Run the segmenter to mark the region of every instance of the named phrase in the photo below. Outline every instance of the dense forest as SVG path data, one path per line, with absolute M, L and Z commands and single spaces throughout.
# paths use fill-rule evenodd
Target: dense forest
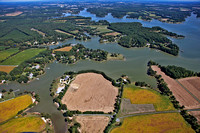
M 125 16 L 129 18 L 140 19 L 149 21 L 153 19 L 156 19 L 163 22 L 172 23 L 179 23 L 185 21 L 185 18 L 189 16 L 193 11 L 199 18 L 199 15 L 200 9 L 198 4 L 188 4 L 190 3 L 185 4 L 165 3 L 153 3 L 155 4 L 147 3 L 136 3 L 132 2 L 120 3 L 114 3 L 110 2 L 110 3 L 103 4 L 99 7 L 90 7 L 86 10 L 88 11 L 91 13 L 92 13 L 99 17 L 103 17 L 110 13 L 115 17 L 117 18 L 121 18 Z
M 194 72 L 190 70 L 188 70 L 182 67 L 174 66 L 175 65 L 171 66 L 161 66 L 161 70 L 167 75 L 175 79 L 183 78 L 188 77 L 195 76 L 199 75 L 200 76 L 199 74 Z
M 175 37 L 185 37 L 181 35 L 177 35 L 176 33 L 169 32 L 163 28 L 157 27 L 147 28 L 149 27 L 143 27 L 141 23 L 137 22 L 132 22 L 134 23 L 111 23 L 109 27 L 108 28 L 112 30 L 116 31 L 122 34 L 122 36 L 119 40 L 118 42 L 121 46 L 129 48 L 132 47 L 141 47 L 148 46 L 151 48 L 159 49 L 160 50 L 176 56 L 179 52 L 179 47 L 175 44 L 173 44 L 171 40 L 164 36 L 162 34 L 167 35 Z

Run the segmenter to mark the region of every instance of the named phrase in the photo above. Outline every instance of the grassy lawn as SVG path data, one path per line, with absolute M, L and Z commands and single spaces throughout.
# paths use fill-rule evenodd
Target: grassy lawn
M 18 30 L 12 30 L 12 31 L 5 35 L 6 36 L 1 37 L 1 39 L 22 39 L 27 38 L 30 36 L 26 35 Z
M 26 117 L 16 118 L 9 121 L 2 125 L 0 125 L 0 132 L 2 133 L 6 133 L 23 132 L 39 132 L 43 131 L 46 127 L 46 125 L 44 121 L 39 117 L 33 116 L 28 116 Z
M 6 46 L 0 46 L 0 50 L 3 50 L 8 47 Z
M 130 85 L 126 86 L 123 92 L 123 98 L 131 99 L 130 100 L 132 104 L 153 104 L 156 110 L 156 111 L 160 111 L 175 110 L 175 107 L 174 109 L 173 105 L 168 98 L 168 97 L 163 96 L 157 92 L 153 90 L 149 89 L 145 89 L 138 87 L 137 87 L 134 85 Z
M 1 63 L 1 65 L 18 65 L 27 60 L 37 55 L 41 52 L 47 50 L 45 49 L 38 49 L 34 48 L 32 49 L 28 49 L 21 52 L 14 56 L 13 56 L 10 58 Z
M 30 95 L 25 95 L 18 97 L 1 103 L 0 104 L 0 122 L 6 121 L 7 120 L 15 116 L 19 111 L 24 109 L 28 107 L 31 103 L 32 105 L 32 100 Z
M 117 55 L 117 57 L 112 57 L 110 52 L 109 54 L 108 52 L 107 59 L 110 60 L 123 60 L 124 58 L 125 57 L 121 54 Z
M 88 26 L 92 28 L 98 28 L 96 29 L 100 32 L 99 33 L 109 32 L 113 31 L 107 28 L 109 26 L 101 25 L 91 25 L 93 26 Z
M 3 92 L 3 97 L 4 95 L 3 99 L 6 100 L 10 99 L 15 97 L 15 93 L 14 92 L 10 92 L 8 91 L 4 93 Z
M 5 51 L 0 51 L 0 61 L 4 60 L 5 59 L 11 55 L 18 52 L 20 50 L 17 48 L 10 48 L 12 49 L 3 50 Z
M 151 133 L 160 133 L 164 132 L 171 133 L 194 133 L 193 129 L 187 124 L 179 113 L 169 113 L 165 114 L 158 114 L 148 115 L 136 116 L 124 118 L 123 122 L 121 126 L 113 129 L 111 132 L 112 133 L 144 133 L 142 132 Z

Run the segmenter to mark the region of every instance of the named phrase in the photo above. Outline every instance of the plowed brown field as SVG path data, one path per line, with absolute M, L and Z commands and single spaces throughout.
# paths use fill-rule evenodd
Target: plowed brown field
M 105 79 L 101 74 L 91 73 L 83 73 L 85 74 L 81 74 L 77 75 L 75 79 L 70 85 L 62 100 L 62 103 L 67 105 L 67 108 L 70 110 L 78 110 L 83 112 L 86 111 L 102 111 L 106 113 L 111 112 L 113 113 L 115 100 L 118 93 L 118 88 L 114 87 L 111 82 Z
M 200 77 L 190 77 L 186 78 L 180 79 L 178 81 L 186 88 L 194 95 L 198 98 L 200 98 Z
M 158 66 L 151 66 L 153 70 L 157 72 L 157 75 L 161 75 L 164 80 L 167 84 L 169 88 L 172 92 L 175 97 L 176 97 L 177 101 L 179 101 L 180 105 L 184 105 L 186 109 L 191 109 L 198 108 L 200 107 L 200 103 L 187 92 L 177 81 L 166 75 L 164 74 L 166 73 L 162 72 Z
M 80 129 L 82 133 L 103 133 L 104 130 L 108 124 L 109 120 L 109 118 L 105 116 L 77 116 L 76 119 L 77 122 L 81 124 L 81 129 Z

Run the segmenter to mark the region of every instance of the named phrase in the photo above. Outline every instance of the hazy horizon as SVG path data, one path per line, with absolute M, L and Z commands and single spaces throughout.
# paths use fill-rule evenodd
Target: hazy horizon
M 58 2 L 62 2 L 67 1 L 65 2 L 69 1 L 72 2 L 72 1 L 76 2 L 74 1 L 89 1 L 87 2 L 92 1 L 97 1 L 95 0 L 0 0 L 0 2 L 32 2 L 36 1 L 34 2 L 43 1 L 47 2 L 45 1 Z M 134 1 L 138 2 L 140 1 L 143 2 L 200 2 L 200 0 L 133 0 L 133 3 Z M 113 2 L 118 1 L 123 1 L 121 2 L 126 1 L 132 1 L 132 0 L 96 0 L 100 2 L 102 1 L 103 2 L 108 1 L 112 2 L 113 1 Z

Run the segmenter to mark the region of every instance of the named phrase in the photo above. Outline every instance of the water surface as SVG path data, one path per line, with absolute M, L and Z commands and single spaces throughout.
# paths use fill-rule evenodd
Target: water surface
M 200 71 L 200 45 L 199 41 L 200 29 L 200 19 L 197 19 L 194 14 L 187 18 L 186 21 L 181 24 L 169 24 L 154 20 L 150 22 L 134 19 L 129 19 L 125 17 L 121 18 L 113 18 L 111 14 L 109 14 L 103 18 L 97 17 L 83 9 L 78 15 L 87 17 L 91 17 L 95 21 L 102 20 L 106 20 L 112 23 L 115 22 L 141 22 L 145 26 L 149 27 L 156 26 L 160 26 L 168 30 L 176 33 L 185 35 L 186 37 L 183 39 L 172 39 L 174 43 L 175 43 L 185 52 L 181 52 L 178 56 L 173 56 L 157 50 L 146 48 L 129 48 L 131 49 L 124 48 L 115 43 L 100 44 L 98 41 L 100 37 L 93 36 L 91 40 L 87 41 L 79 41 L 72 39 L 58 44 L 63 45 L 69 43 L 82 43 L 85 47 L 95 49 L 101 49 L 105 50 L 109 52 L 113 52 L 120 53 L 124 55 L 126 59 L 125 61 L 106 61 L 101 63 L 93 61 L 86 60 L 84 61 L 80 61 L 75 64 L 69 65 L 57 63 L 56 62 L 48 64 L 47 67 L 46 72 L 44 75 L 40 76 L 40 80 L 36 80 L 31 82 L 27 84 L 20 84 L 16 82 L 12 82 L 8 84 L 1 85 L 0 90 L 5 89 L 11 89 L 15 90 L 20 89 L 18 93 L 22 92 L 26 90 L 30 91 L 34 91 L 39 94 L 41 101 L 38 105 L 31 109 L 30 111 L 34 111 L 50 113 L 52 115 L 52 119 L 55 129 L 57 133 L 62 133 L 66 131 L 66 124 L 63 117 L 61 112 L 57 110 L 55 105 L 54 105 L 50 96 L 49 88 L 52 81 L 56 78 L 60 76 L 67 71 L 76 71 L 88 69 L 94 69 L 99 70 L 105 72 L 109 76 L 115 79 L 124 74 L 128 75 L 131 81 L 144 81 L 150 84 L 154 87 L 156 87 L 156 83 L 155 79 L 151 77 L 146 74 L 147 68 L 147 63 L 149 60 L 153 60 L 163 65 L 176 65 L 181 66 L 194 71 Z M 52 49 L 58 46 L 51 46 Z

